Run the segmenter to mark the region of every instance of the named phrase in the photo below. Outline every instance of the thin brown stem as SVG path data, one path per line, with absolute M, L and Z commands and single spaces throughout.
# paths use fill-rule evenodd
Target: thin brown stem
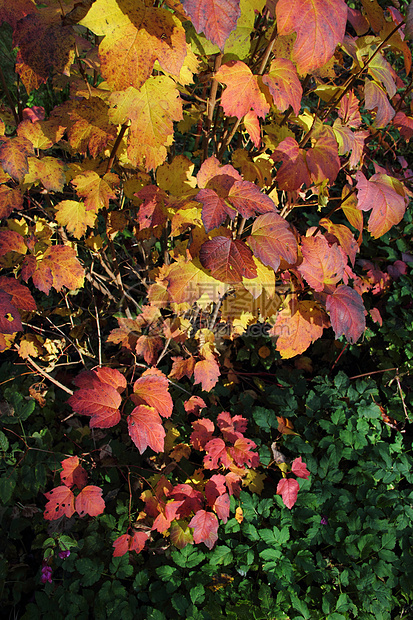
M 124 123 L 121 127 L 111 152 L 109 160 L 107 165 L 106 172 L 107 173 L 109 173 L 113 165 L 115 158 L 123 137 L 128 127 L 128 123 Z

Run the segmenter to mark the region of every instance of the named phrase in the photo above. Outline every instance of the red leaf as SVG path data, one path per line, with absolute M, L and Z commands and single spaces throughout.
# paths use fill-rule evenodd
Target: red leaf
M 208 481 L 205 486 L 204 493 L 205 491 L 205 496 L 210 507 L 212 508 L 217 498 L 222 495 L 227 493 L 226 478 L 223 474 L 214 474 Z
M 337 244 L 330 246 L 324 236 L 319 235 L 315 237 L 306 237 L 302 239 L 302 246 L 303 262 L 299 265 L 298 270 L 304 277 L 308 283 L 315 291 L 319 292 L 323 291 L 325 286 L 335 284 L 342 279 L 344 273 L 345 263 L 341 249 Z
M 76 256 L 76 250 L 69 246 L 57 245 L 59 246 L 50 246 L 45 252 L 43 256 L 37 263 L 35 272 L 32 275 L 33 284 L 41 291 L 48 295 L 53 286 L 58 293 L 64 287 L 74 290 L 83 286 L 84 280 L 84 271 Z
M 307 468 L 305 463 L 302 461 L 302 457 L 297 457 L 293 462 L 291 468 L 292 468 L 292 472 L 297 476 L 301 478 L 308 479 L 310 475 L 310 473 Z
M 11 302 L 12 296 L 5 292 L 0 291 L 0 332 L 4 334 L 12 334 L 23 330 L 23 328 L 20 315 L 18 311 Z
M 211 358 L 199 361 L 195 364 L 194 371 L 194 384 L 201 383 L 203 391 L 210 391 L 216 384 L 220 375 L 219 366 L 215 359 Z
M 99 371 L 83 372 L 77 377 L 75 383 L 82 388 L 69 397 L 68 402 L 74 411 L 82 415 L 91 415 L 90 428 L 109 428 L 117 424 L 120 420 L 120 413 L 119 409 L 121 402 L 121 397 L 116 388 L 99 379 L 108 376 L 108 373 L 101 372 L 99 377 Z M 113 371 L 113 369 L 107 369 L 118 374 L 122 383 L 126 380 L 118 371 Z M 90 384 L 92 388 L 83 387 Z M 124 388 L 120 386 L 121 391 Z M 113 378 L 113 374 L 109 375 Z
M 60 473 L 61 481 L 68 487 L 76 486 L 79 490 L 84 488 L 87 482 L 87 473 L 84 468 L 80 465 L 78 456 L 74 456 L 65 459 L 61 463 L 63 469 Z
M 116 539 L 113 543 L 114 550 L 113 557 L 119 557 L 125 555 L 129 551 L 135 551 L 138 553 L 143 550 L 144 547 L 148 538 L 147 534 L 143 532 L 135 532 L 131 535 L 125 534 Z
M 200 190 L 195 198 L 203 205 L 201 218 L 206 232 L 208 232 L 215 228 L 218 228 L 224 221 L 228 215 L 232 220 L 235 218 L 236 212 L 226 204 L 224 200 L 212 189 L 205 188 Z
M 291 105 L 295 115 L 298 115 L 301 107 L 302 87 L 294 64 L 289 60 L 281 58 L 276 58 L 271 63 L 269 72 L 262 77 L 263 81 L 268 87 L 273 98 L 275 107 L 282 113 Z
M 374 238 L 378 238 L 388 232 L 392 226 L 398 224 L 403 218 L 406 208 L 405 192 L 401 183 L 395 178 L 382 173 L 374 174 L 368 181 L 360 170 L 356 175 L 358 195 L 358 208 L 364 211 L 372 210 L 368 224 L 368 229 Z
M 204 458 L 204 468 L 210 470 L 218 468 L 221 463 L 225 468 L 229 468 L 233 465 L 233 461 L 228 454 L 225 442 L 220 438 L 213 438 L 205 445 L 205 449 L 207 453 Z
M 323 180 L 328 180 L 330 184 L 334 182 L 340 169 L 340 161 L 338 155 L 338 147 L 336 139 L 331 134 L 326 134 L 318 139 L 314 147 L 307 151 L 306 160 L 308 168 L 311 174 L 311 178 L 315 184 L 320 184 Z
M 292 60 L 297 64 L 297 68 L 300 74 L 304 74 L 320 67 L 327 63 L 333 55 L 337 45 L 343 42 L 347 17 L 347 6 L 343 0 L 279 0 L 276 5 L 276 15 L 278 34 L 282 35 L 297 34 L 293 49 Z
M 365 106 L 368 111 L 377 108 L 376 118 L 373 124 L 377 127 L 384 127 L 388 125 L 395 115 L 395 110 L 391 105 L 384 89 L 375 82 L 366 78 L 364 91 L 365 95 Z
M 153 407 L 143 405 L 136 406 L 128 417 L 128 426 L 129 434 L 141 454 L 145 451 L 148 446 L 155 452 L 162 452 L 164 448 L 165 431 L 162 425 L 160 417 Z
M 232 165 L 228 164 L 222 166 L 219 161 L 215 156 L 211 156 L 203 162 L 197 176 L 197 184 L 199 188 L 205 188 L 209 183 L 211 181 L 217 177 L 226 177 L 230 177 L 236 181 L 242 181 L 243 179 L 239 173 Z
M 72 517 L 75 511 L 74 501 L 75 499 L 72 491 L 66 486 L 60 486 L 53 489 L 49 492 L 45 493 L 45 497 L 49 500 L 46 505 L 44 515 L 45 520 L 55 520 L 65 515 L 69 518 Z
M 83 488 L 83 490 L 76 496 L 75 505 L 76 510 L 81 517 L 85 516 L 87 514 L 91 516 L 96 516 L 103 513 L 105 508 L 105 503 L 102 497 L 103 490 L 96 486 L 90 485 Z
M 173 402 L 168 390 L 168 379 L 162 372 L 156 368 L 150 368 L 144 372 L 134 385 L 134 392 L 131 396 L 132 401 L 137 405 L 143 404 L 153 408 L 163 417 L 167 418 L 171 416 L 173 408 Z
M 366 325 L 365 317 L 366 313 L 361 296 L 353 289 L 345 285 L 340 285 L 332 294 L 327 296 L 326 304 L 326 308 L 330 315 L 331 324 L 335 333 L 337 339 L 343 334 L 350 343 L 356 342 L 360 336 L 364 333 Z
M 198 396 L 191 396 L 188 400 L 184 402 L 184 407 L 185 411 L 189 414 L 199 415 L 200 411 L 207 406 L 203 399 Z
M 9 252 L 16 252 L 24 255 L 27 251 L 27 247 L 24 240 L 23 236 L 16 231 L 10 230 L 0 230 L 0 258 Z
M 234 116 L 240 119 L 246 115 L 252 108 L 258 117 L 264 118 L 269 111 L 270 107 L 265 96 L 259 88 L 257 76 L 253 75 L 249 67 L 245 63 L 238 61 L 233 61 L 221 66 L 215 75 L 215 79 L 220 82 L 226 84 L 227 87 L 222 95 L 221 104 L 227 116 Z
M 291 137 L 287 137 L 281 142 L 271 156 L 274 161 L 281 161 L 283 162 L 277 173 L 277 182 L 280 189 L 291 191 L 298 189 L 304 184 L 308 187 L 312 184 L 309 171 L 306 163 L 305 150 L 301 149 L 295 139 Z
M 236 439 L 242 436 L 245 431 L 247 427 L 247 419 L 239 415 L 232 417 L 229 412 L 221 412 L 217 418 L 217 425 L 221 431 L 225 440 L 234 443 Z
M 227 492 L 217 497 L 212 508 L 217 515 L 224 523 L 228 523 L 227 522 L 229 516 L 230 506 L 230 498 Z
M 258 446 L 251 440 L 244 437 L 242 437 L 235 440 L 234 446 L 229 448 L 229 453 L 233 458 L 237 466 L 243 468 L 247 465 L 252 468 L 257 467 L 259 463 L 259 455 L 251 451 Z
M 193 535 L 195 544 L 198 544 L 202 542 L 211 550 L 218 538 L 217 532 L 218 530 L 218 521 L 216 516 L 212 512 L 208 512 L 204 510 L 199 510 L 189 523 L 188 526 L 194 529 Z
M 290 509 L 294 506 L 295 502 L 296 502 L 299 489 L 299 484 L 296 479 L 290 478 L 282 478 L 279 482 L 277 486 L 277 494 L 281 495 L 283 501 L 286 507 Z
M 240 12 L 239 0 L 182 0 L 183 7 L 190 17 L 195 28 L 198 33 L 203 32 L 208 40 L 217 45 L 222 50 L 230 34 L 236 27 Z
M 35 301 L 28 288 L 20 283 L 15 278 L 2 276 L 0 278 L 0 289 L 11 295 L 11 303 L 17 308 L 21 310 L 31 311 L 35 311 L 37 308 Z
M 203 450 L 206 444 L 211 438 L 213 434 L 214 430 L 214 423 L 210 420 L 206 418 L 203 418 L 192 422 L 192 425 L 194 429 L 190 437 L 190 441 L 193 447 L 197 450 Z
M 242 282 L 242 277 L 251 278 L 256 277 L 257 273 L 251 250 L 247 247 L 243 241 L 222 236 L 218 236 L 205 242 L 201 247 L 199 255 L 200 260 L 203 267 L 211 270 L 211 275 L 220 281 L 229 283 Z
M 277 271 L 282 257 L 288 264 L 294 264 L 297 259 L 297 241 L 286 220 L 276 213 L 268 213 L 257 217 L 253 224 L 251 234 L 247 240 L 249 245 L 257 257 L 266 265 Z
M 263 213 L 274 212 L 276 208 L 274 203 L 270 197 L 262 193 L 256 185 L 248 181 L 236 181 L 231 187 L 228 194 L 228 200 L 244 218 L 250 218 L 256 213 L 260 214 Z
M 174 498 L 180 502 L 179 513 L 179 518 L 184 518 L 188 516 L 193 512 L 196 512 L 202 508 L 203 502 L 203 494 L 199 491 L 198 491 L 188 484 L 177 484 L 172 490 L 169 495 L 169 496 Z

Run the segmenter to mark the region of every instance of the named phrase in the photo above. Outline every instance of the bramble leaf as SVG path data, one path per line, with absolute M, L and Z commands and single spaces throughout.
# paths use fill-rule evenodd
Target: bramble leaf
M 194 529 L 193 535 L 194 541 L 197 545 L 202 542 L 211 550 L 218 538 L 217 532 L 218 530 L 218 521 L 216 516 L 211 512 L 203 510 L 199 510 L 191 520 L 188 525 L 189 527 Z
M 103 513 L 105 508 L 105 503 L 102 497 L 102 489 L 96 486 L 90 485 L 83 488 L 81 492 L 75 497 L 75 506 L 76 510 L 81 517 L 85 516 L 87 514 L 90 516 L 96 516 Z
M 330 315 L 331 324 L 335 333 L 337 339 L 343 334 L 350 343 L 355 343 L 365 330 L 366 324 L 365 315 L 367 314 L 363 304 L 362 297 L 353 289 L 345 285 L 340 285 L 332 294 L 327 296 L 326 304 L 326 308 Z
M 391 227 L 399 223 L 403 218 L 406 208 L 405 192 L 401 183 L 396 179 L 386 174 L 380 173 L 374 174 L 368 181 L 360 170 L 356 175 L 358 195 L 358 208 L 364 211 L 372 210 L 368 224 L 368 229 L 374 238 L 380 237 L 390 230 Z
M 258 117 L 264 118 L 269 111 L 270 107 L 264 95 L 259 88 L 257 76 L 253 75 L 251 71 L 247 65 L 240 61 L 232 61 L 220 67 L 214 78 L 227 86 L 222 95 L 221 104 L 225 112 L 229 116 L 236 116 L 239 120 L 252 109 Z
M 69 518 L 72 517 L 75 511 L 75 498 L 73 492 L 68 487 L 63 485 L 63 486 L 56 487 L 49 492 L 45 493 L 45 497 L 49 500 L 46 505 L 44 513 L 44 518 L 47 520 L 56 520 L 64 515 Z
M 286 507 L 290 509 L 293 507 L 296 502 L 298 494 L 299 488 L 299 484 L 296 479 L 290 478 L 282 478 L 279 482 L 277 486 L 277 494 L 281 495 L 283 501 Z
M 161 419 L 155 408 L 144 405 L 137 405 L 127 418 L 129 434 L 131 438 L 141 454 L 149 447 L 155 452 L 162 452 L 164 448 L 165 431 L 162 425 Z
M 87 480 L 87 473 L 84 468 L 80 464 L 78 456 L 74 456 L 64 459 L 61 463 L 63 469 L 60 473 L 61 481 L 68 487 L 76 486 L 78 489 L 82 489 L 86 486 Z
M 203 32 L 208 39 L 222 50 L 230 34 L 236 27 L 237 21 L 240 15 L 239 0 L 182 0 L 183 7 L 190 17 L 195 28 L 198 33 Z

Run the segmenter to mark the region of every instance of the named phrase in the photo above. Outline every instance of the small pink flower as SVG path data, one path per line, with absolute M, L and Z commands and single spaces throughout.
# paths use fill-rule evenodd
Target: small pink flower
M 326 525 L 328 524 L 328 520 L 327 517 L 323 516 L 322 517 L 320 522 L 322 525 Z
M 68 550 L 62 550 L 60 551 L 59 551 L 58 555 L 60 559 L 65 559 L 69 557 L 70 555 L 70 551 Z
M 51 574 L 52 576 L 52 568 L 49 566 L 43 566 L 41 570 L 41 583 L 43 583 L 43 584 L 47 582 L 52 583 Z

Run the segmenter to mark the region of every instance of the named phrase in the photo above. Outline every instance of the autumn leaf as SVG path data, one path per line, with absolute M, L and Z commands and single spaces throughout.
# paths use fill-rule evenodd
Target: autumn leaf
M 161 419 L 155 408 L 144 405 L 137 405 L 127 418 L 129 435 L 141 454 L 149 447 L 155 452 L 162 452 L 164 448 L 165 431 L 162 425 Z
M 195 198 L 203 205 L 202 210 L 202 220 L 206 232 L 210 232 L 212 229 L 217 228 L 222 224 L 228 215 L 233 220 L 236 214 L 235 210 L 232 208 L 212 189 L 204 188 L 199 191 Z
M 76 252 L 72 247 L 60 245 L 49 247 L 33 268 L 24 272 L 23 277 L 26 281 L 31 277 L 36 288 L 48 295 L 53 286 L 58 293 L 64 287 L 73 290 L 83 286 L 84 278 L 84 271 L 76 256 Z
M 301 478 L 308 479 L 310 475 L 310 473 L 307 468 L 305 463 L 302 461 L 302 457 L 301 456 L 293 460 L 293 462 L 291 468 L 293 473 L 297 476 Z
M 217 362 L 214 358 L 210 357 L 210 358 L 198 361 L 194 367 L 194 384 L 200 383 L 204 391 L 210 391 L 216 384 L 219 378 L 220 374 L 219 364 Z
M 90 516 L 96 516 L 103 513 L 105 508 L 105 503 L 102 497 L 103 490 L 96 486 L 90 485 L 83 488 L 81 492 L 75 497 L 75 508 L 79 515 L 82 517 L 87 514 Z
M 225 442 L 220 438 L 212 438 L 205 446 L 205 450 L 207 454 L 205 455 L 203 460 L 205 469 L 211 470 L 216 469 L 222 464 L 225 468 L 230 468 L 233 463 L 232 459 L 229 455 Z
M 206 403 L 201 397 L 197 396 L 191 396 L 188 400 L 184 402 L 184 407 L 185 411 L 189 414 L 199 415 L 201 410 L 206 407 Z
M 167 152 L 166 147 L 173 143 L 173 122 L 182 120 L 182 103 L 179 97 L 179 92 L 174 81 L 166 76 L 149 77 L 139 91 L 133 87 L 129 87 L 124 91 L 112 94 L 109 100 L 111 106 L 109 117 L 113 123 L 122 124 L 129 120 L 131 121 L 128 137 L 128 156 L 132 164 L 136 166 L 144 166 L 147 171 L 157 168 L 166 158 Z
M 377 109 L 374 125 L 379 128 L 388 125 L 395 115 L 395 110 L 391 105 L 383 88 L 377 84 L 377 83 L 366 78 L 364 90 L 365 98 L 365 106 L 367 110 L 372 110 Z
M 178 520 L 172 522 L 170 529 L 170 539 L 173 545 L 179 549 L 184 548 L 188 544 L 193 544 L 193 536 L 187 522 L 183 520 Z
M 277 494 L 281 495 L 283 501 L 286 507 L 290 509 L 293 507 L 296 502 L 299 489 L 299 484 L 296 479 L 290 478 L 282 478 L 279 482 L 277 486 Z
M 204 188 L 209 186 L 209 182 L 217 177 L 230 177 L 236 181 L 242 181 L 243 179 L 237 170 L 230 164 L 222 165 L 215 156 L 211 156 L 203 162 L 196 176 L 198 188 Z
M 291 105 L 295 115 L 298 115 L 301 107 L 301 99 L 303 91 L 295 67 L 291 61 L 281 58 L 276 58 L 271 63 L 269 72 L 263 76 L 262 80 L 268 87 L 274 102 L 275 107 L 282 113 Z
M 97 213 L 99 209 L 104 208 L 109 209 L 109 200 L 114 200 L 116 196 L 113 186 L 119 183 L 119 178 L 116 174 L 110 173 L 105 174 L 102 178 L 94 171 L 90 170 L 86 170 L 72 179 L 71 183 L 75 188 L 78 196 L 84 199 L 85 206 L 87 211 L 91 211 Z
M 226 42 L 230 34 L 236 27 L 240 12 L 239 0 L 182 0 L 182 4 L 185 10 L 190 17 L 197 33 L 203 32 L 206 38 L 223 50 Z
M 243 277 L 250 278 L 256 277 L 257 273 L 251 250 L 246 246 L 244 242 L 238 239 L 234 240 L 228 237 L 221 236 L 217 236 L 212 239 L 207 241 L 202 245 L 199 256 L 202 266 L 210 270 L 213 277 L 224 282 L 230 283 L 241 282 Z
M 99 55 L 102 74 L 113 91 L 122 91 L 130 87 L 140 89 L 151 75 L 155 61 L 158 60 L 162 68 L 167 72 L 178 77 L 187 53 L 185 31 L 179 19 L 166 8 L 159 8 L 151 6 L 143 0 L 124 0 L 120 3 L 115 0 L 96 0 L 86 16 L 80 23 L 98 36 L 105 36 L 99 46 Z
M 5 172 L 18 181 L 22 181 L 24 177 L 29 171 L 28 156 L 34 154 L 33 144 L 26 138 L 17 136 L 6 140 L 0 138 L 0 161 Z
M 368 224 L 368 229 L 374 238 L 380 237 L 390 230 L 391 227 L 399 223 L 403 218 L 406 208 L 405 192 L 401 183 L 396 179 L 386 174 L 380 173 L 374 174 L 368 181 L 360 170 L 356 175 L 358 195 L 358 208 L 363 211 L 367 211 L 372 209 Z
M 214 78 L 227 86 L 222 95 L 221 104 L 225 112 L 229 116 L 236 116 L 239 120 L 252 109 L 258 117 L 264 118 L 269 111 L 270 107 L 264 95 L 259 88 L 257 76 L 254 76 L 248 66 L 244 63 L 240 61 L 231 61 L 231 62 L 221 66 Z
M 312 148 L 307 151 L 306 162 L 312 179 L 315 184 L 319 184 L 325 180 L 328 180 L 330 184 L 334 182 L 337 176 L 341 166 L 338 154 L 338 149 L 337 142 L 331 134 L 327 133 L 320 137 Z
M 65 459 L 61 462 L 62 468 L 60 475 L 62 483 L 68 487 L 76 486 L 80 490 L 86 486 L 87 480 L 87 473 L 84 468 L 80 464 L 79 459 L 76 455 Z
M 344 38 L 347 15 L 347 6 L 343 0 L 279 0 L 276 6 L 277 29 L 279 35 L 288 35 L 295 32 L 297 37 L 293 47 L 292 60 L 296 63 L 298 72 L 303 75 L 325 65 L 333 55 L 338 44 L 342 42 Z
M 11 303 L 17 308 L 21 310 L 34 311 L 37 309 L 36 303 L 28 288 L 12 277 L 0 276 L 0 289 L 11 296 Z
M 326 304 L 326 308 L 330 315 L 331 324 L 335 333 L 336 339 L 344 335 L 349 343 L 355 343 L 364 332 L 366 325 L 365 315 L 367 314 L 363 304 L 362 297 L 353 289 L 345 285 L 340 285 L 332 294 L 327 296 Z
M 29 171 L 25 176 L 23 180 L 23 187 L 27 187 L 32 184 L 36 184 L 40 181 L 45 189 L 51 192 L 62 192 L 66 183 L 65 164 L 61 161 L 53 157 L 46 156 L 39 159 L 32 157 L 28 157 Z
M 135 405 L 146 405 L 153 408 L 163 417 L 170 418 L 173 408 L 173 402 L 168 390 L 168 379 L 158 368 L 151 368 L 143 372 L 141 376 L 134 384 L 134 391 L 131 398 Z
M 193 447 L 197 450 L 204 450 L 206 444 L 209 442 L 213 435 L 214 429 L 214 423 L 207 418 L 202 418 L 192 422 L 192 426 L 194 430 L 190 437 L 190 441 Z
M 113 557 L 119 557 L 125 555 L 129 551 L 134 551 L 139 554 L 143 549 L 148 539 L 148 535 L 144 532 L 134 531 L 132 535 L 126 534 L 122 535 L 114 541 L 112 546 L 114 547 Z
M 234 459 L 235 464 L 239 467 L 243 468 L 247 466 L 251 468 L 254 468 L 258 466 L 260 461 L 259 455 L 255 452 L 251 451 L 258 447 L 255 443 L 251 440 L 244 437 L 236 438 L 234 445 L 229 448 L 229 452 L 230 456 Z
M 63 486 L 56 487 L 49 492 L 45 493 L 45 497 L 49 500 L 45 506 L 44 517 L 47 520 L 55 520 L 65 515 L 69 518 L 72 517 L 75 511 L 75 498 L 73 492 L 68 487 L 63 485 Z
M 258 216 L 252 226 L 251 234 L 247 240 L 248 244 L 251 248 L 256 256 L 261 260 L 263 264 L 271 267 L 274 271 L 278 270 L 281 260 L 284 259 L 287 263 L 294 264 L 297 259 L 297 241 L 286 220 L 276 213 L 269 213 Z
M 2 2 L 0 9 L 0 26 L 3 22 L 6 22 L 12 26 L 13 30 L 15 29 L 17 22 L 28 14 L 36 11 L 36 5 L 33 0 L 15 0 L 12 5 L 6 1 Z
M 80 239 L 85 233 L 88 226 L 93 228 L 96 218 L 96 213 L 92 211 L 87 211 L 84 203 L 71 200 L 64 200 L 55 205 L 56 215 L 56 220 L 60 225 L 65 226 L 67 231 L 77 239 Z
M 269 335 L 277 338 L 276 343 L 276 348 L 280 353 L 283 359 L 287 359 L 303 353 L 311 344 L 322 336 L 323 330 L 329 326 L 328 317 L 314 301 L 300 301 L 297 303 L 292 302 L 286 310 L 278 313 L 276 319 L 274 326 L 270 330 Z
M 281 142 L 271 156 L 274 161 L 282 161 L 283 162 L 277 173 L 277 182 L 280 189 L 291 191 L 298 189 L 304 184 L 308 187 L 312 184 L 309 170 L 306 163 L 306 153 L 304 149 L 301 149 L 295 139 L 291 137 L 287 137 Z
M 23 196 L 21 192 L 18 188 L 11 188 L 6 185 L 0 185 L 0 219 L 5 219 L 12 213 L 14 209 L 19 210 L 23 210 Z
M 188 525 L 191 528 L 193 528 L 193 536 L 195 544 L 204 543 L 211 550 L 218 538 L 217 532 L 218 530 L 218 521 L 216 516 L 211 512 L 203 510 L 199 510 L 191 520 Z
M 319 235 L 315 237 L 306 237 L 302 239 L 302 246 L 303 262 L 298 266 L 298 270 L 308 283 L 315 291 L 319 292 L 323 291 L 325 286 L 335 284 L 342 279 L 344 272 L 345 264 L 342 251 L 336 243 L 330 246 L 324 236 Z
M 3 291 L 0 291 L 0 333 L 5 334 L 12 334 L 19 331 L 23 331 L 20 314 L 11 302 L 12 296 Z
M 241 214 L 243 218 L 249 218 L 256 214 L 272 213 L 276 211 L 275 205 L 272 199 L 268 196 L 260 191 L 256 185 L 248 181 L 235 181 L 229 190 L 227 199 L 236 210 Z
M 321 218 L 319 224 L 327 229 L 338 241 L 340 245 L 349 257 L 352 265 L 354 266 L 356 255 L 359 251 L 359 246 L 352 233 L 348 227 L 341 224 L 335 224 L 327 218 Z

